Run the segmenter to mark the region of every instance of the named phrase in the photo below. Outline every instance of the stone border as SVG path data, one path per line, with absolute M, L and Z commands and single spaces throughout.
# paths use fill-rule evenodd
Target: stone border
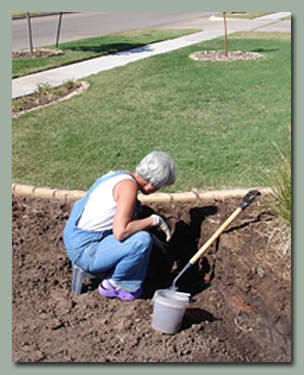
M 203 192 L 194 190 L 190 192 L 170 193 L 155 193 L 149 196 L 146 196 L 140 193 L 138 198 L 143 204 L 152 203 L 163 203 L 186 202 L 213 200 L 224 200 L 230 198 L 237 198 L 245 196 L 247 192 L 252 189 L 239 189 L 227 190 L 207 191 Z M 19 195 L 26 195 L 36 197 L 54 199 L 69 201 L 75 201 L 83 198 L 87 191 L 79 190 L 62 190 L 43 187 L 36 187 L 32 185 L 24 185 L 12 182 L 12 193 Z M 254 188 L 260 191 L 262 195 L 269 195 L 273 194 L 273 190 L 268 187 L 262 187 L 258 188 Z

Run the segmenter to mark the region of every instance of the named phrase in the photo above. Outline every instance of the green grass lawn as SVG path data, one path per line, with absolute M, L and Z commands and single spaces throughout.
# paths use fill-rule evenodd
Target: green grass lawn
M 135 164 L 149 152 L 155 149 L 170 153 L 177 164 L 178 176 L 175 186 L 166 188 L 166 191 L 186 191 L 194 188 L 207 190 L 220 188 L 249 187 L 263 184 L 259 171 L 274 167 L 273 154 L 277 153 L 273 141 L 281 148 L 290 150 L 287 127 L 291 122 L 291 46 L 290 33 L 238 33 L 228 36 L 228 50 L 256 51 L 263 54 L 264 58 L 256 61 L 218 62 L 201 62 L 190 60 L 189 55 L 195 51 L 224 49 L 224 39 L 220 38 L 168 53 L 152 57 L 88 77 L 89 90 L 64 102 L 26 114 L 14 119 L 12 125 L 12 176 L 14 181 L 49 187 L 73 189 L 87 189 L 96 178 L 111 169 L 123 169 L 134 170 Z
M 138 30 L 134 30 L 108 35 L 83 39 L 59 44 L 58 48 L 64 52 L 64 55 L 59 56 L 34 58 L 12 59 L 12 78 L 16 78 L 22 76 L 73 63 L 89 59 L 100 56 L 114 53 L 149 44 L 190 34 L 200 30 L 194 29 L 167 29 L 142 29 Z M 55 45 L 45 47 L 55 49 Z

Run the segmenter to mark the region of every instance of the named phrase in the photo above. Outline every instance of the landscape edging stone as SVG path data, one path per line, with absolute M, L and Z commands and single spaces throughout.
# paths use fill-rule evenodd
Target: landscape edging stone
M 153 203 L 191 202 L 197 200 L 222 200 L 230 198 L 234 198 L 243 197 L 250 189 L 217 190 L 213 191 L 200 191 L 194 190 L 189 192 L 171 193 L 160 192 L 147 196 L 140 193 L 138 197 L 142 204 Z M 55 199 L 67 201 L 76 201 L 84 197 L 87 191 L 79 190 L 54 189 L 46 187 L 36 187 L 32 185 L 25 185 L 12 182 L 12 194 L 23 195 L 44 198 Z M 263 195 L 269 195 L 273 194 L 273 190 L 268 187 L 255 188 Z

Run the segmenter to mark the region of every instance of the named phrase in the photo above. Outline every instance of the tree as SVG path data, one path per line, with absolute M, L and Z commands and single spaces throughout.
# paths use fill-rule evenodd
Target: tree
M 29 44 L 29 49 L 30 53 L 33 53 L 33 47 L 32 38 L 32 34 L 30 18 L 30 13 L 28 12 L 26 12 L 27 22 L 28 28 Z
M 56 48 L 58 48 L 59 39 L 61 26 L 62 16 L 63 12 L 60 12 L 59 14 L 59 18 L 57 31 L 56 42 Z
M 30 13 L 28 12 L 26 12 L 27 22 L 28 29 L 29 43 L 29 50 L 32 55 L 33 52 L 33 48 L 32 35 L 32 31 L 30 17 Z M 58 47 L 60 32 L 61 28 L 61 24 L 63 12 L 60 12 L 59 14 L 59 18 L 57 31 L 56 38 L 56 48 Z
M 226 16 L 226 12 L 223 12 L 224 24 L 225 40 L 225 56 L 228 56 L 227 41 L 227 27 Z

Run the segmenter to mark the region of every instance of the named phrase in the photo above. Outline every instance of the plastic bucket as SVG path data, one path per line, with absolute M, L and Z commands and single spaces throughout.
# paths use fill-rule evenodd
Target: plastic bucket
M 169 334 L 173 334 L 179 331 L 183 318 L 186 309 L 188 305 L 189 301 L 190 294 L 177 292 L 173 290 L 164 290 L 166 289 L 156 291 L 152 301 L 154 306 L 153 310 L 152 323 L 152 327 L 156 330 L 165 333 Z

